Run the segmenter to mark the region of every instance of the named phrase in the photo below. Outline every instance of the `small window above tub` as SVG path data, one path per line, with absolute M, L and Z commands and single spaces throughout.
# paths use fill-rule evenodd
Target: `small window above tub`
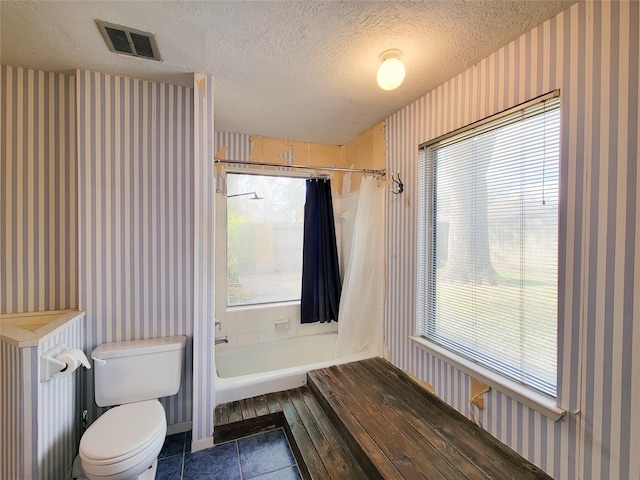
M 228 307 L 299 301 L 301 293 L 303 229 L 306 182 L 305 178 L 270 175 L 235 173 L 228 173 L 226 202 L 227 212 L 227 303 Z

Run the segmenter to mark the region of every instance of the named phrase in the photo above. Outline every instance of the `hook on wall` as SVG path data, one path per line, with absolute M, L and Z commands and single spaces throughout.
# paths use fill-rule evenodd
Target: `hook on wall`
M 397 190 L 391 189 L 391 193 L 395 194 L 399 194 L 403 193 L 404 189 L 404 185 L 400 177 L 399 173 L 398 171 L 396 175 L 397 177 L 397 181 L 393 174 L 391 175 L 391 179 L 394 184 L 397 185 Z

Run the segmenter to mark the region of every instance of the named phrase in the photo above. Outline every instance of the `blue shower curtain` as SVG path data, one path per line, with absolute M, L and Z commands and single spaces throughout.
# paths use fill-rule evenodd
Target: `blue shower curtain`
M 301 322 L 305 323 L 337 321 L 341 289 L 331 191 L 330 181 L 322 179 L 312 179 L 306 181 L 306 195 L 304 227 L 301 307 Z

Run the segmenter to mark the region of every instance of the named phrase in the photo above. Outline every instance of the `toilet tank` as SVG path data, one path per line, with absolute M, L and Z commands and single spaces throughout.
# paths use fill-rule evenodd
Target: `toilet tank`
M 186 341 L 185 335 L 152 339 L 115 342 L 102 344 L 93 351 L 91 357 L 94 362 L 95 401 L 98 406 L 103 407 L 154 399 L 176 394 L 180 388 Z

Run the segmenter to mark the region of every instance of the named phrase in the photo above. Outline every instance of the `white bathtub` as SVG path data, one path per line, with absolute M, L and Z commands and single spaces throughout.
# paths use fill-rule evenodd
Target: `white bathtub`
M 306 373 L 311 370 L 378 356 L 377 352 L 369 350 L 338 358 L 333 358 L 334 349 L 337 333 L 330 333 L 297 337 L 227 350 L 216 354 L 216 365 L 217 375 L 215 383 L 216 396 L 215 401 L 216 405 L 260 395 L 295 388 L 306 384 Z

